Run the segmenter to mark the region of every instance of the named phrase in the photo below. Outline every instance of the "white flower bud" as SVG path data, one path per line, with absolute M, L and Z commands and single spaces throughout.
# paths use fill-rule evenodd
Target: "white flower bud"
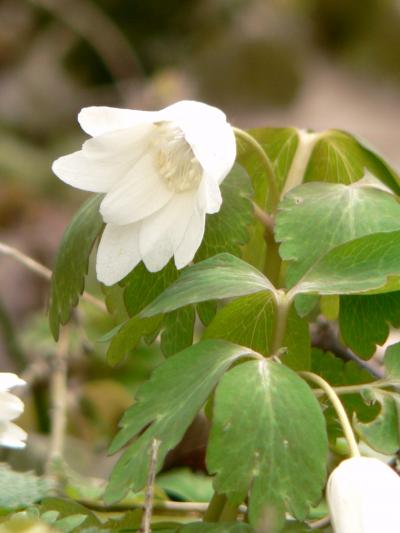
M 16 375 L 12 373 L 0 373 L 0 446 L 15 448 L 24 448 L 27 436 L 26 432 L 11 421 L 20 416 L 24 409 L 24 404 L 18 397 L 10 393 L 9 389 L 18 386 L 25 385 L 25 382 Z
M 327 497 L 334 533 L 400 533 L 400 478 L 390 467 L 377 459 L 364 457 L 355 457 L 344 461 L 331 473 L 327 486 Z

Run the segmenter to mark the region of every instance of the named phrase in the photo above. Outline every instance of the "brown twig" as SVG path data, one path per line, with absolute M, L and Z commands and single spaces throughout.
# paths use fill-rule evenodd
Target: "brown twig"
M 68 328 L 64 328 L 61 332 L 59 341 L 52 362 L 52 370 L 50 380 L 51 412 L 51 423 L 50 446 L 49 454 L 46 469 L 47 474 L 51 474 L 52 466 L 55 460 L 62 459 L 63 455 L 66 424 L 67 418 L 67 375 L 68 367 L 67 363 L 69 339 Z
M 161 442 L 161 441 L 157 439 L 153 439 L 152 444 L 151 442 L 150 457 L 149 471 L 148 478 L 146 488 L 144 504 L 144 511 L 140 531 L 143 533 L 151 533 L 151 520 L 153 508 L 154 492 L 154 485 L 156 473 L 158 452 Z
M 46 280 L 50 281 L 52 276 L 52 271 L 38 262 L 15 248 L 0 242 L 0 253 L 12 258 L 19 262 L 30 270 Z M 106 305 L 101 301 L 86 291 L 82 293 L 82 298 L 89 303 L 95 306 L 103 312 L 107 312 Z

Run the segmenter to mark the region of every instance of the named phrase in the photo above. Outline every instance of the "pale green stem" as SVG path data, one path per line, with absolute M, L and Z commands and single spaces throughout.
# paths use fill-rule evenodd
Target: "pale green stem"
M 271 202 L 273 211 L 275 210 L 279 201 L 279 191 L 276 176 L 271 162 L 268 156 L 265 151 L 259 143 L 255 138 L 245 131 L 235 127 L 233 129 L 235 134 L 237 138 L 241 139 L 248 143 L 254 150 L 258 155 L 266 171 L 272 202 Z
M 275 355 L 283 345 L 287 324 L 288 316 L 292 300 L 288 298 L 286 294 L 282 291 L 278 291 L 276 299 L 277 313 L 276 320 L 275 329 L 270 351 L 271 355 Z
M 338 396 L 333 388 L 321 377 L 311 372 L 306 371 L 302 371 L 298 373 L 303 377 L 317 384 L 325 393 L 331 402 L 336 411 L 346 439 L 348 443 L 350 451 L 352 457 L 359 457 L 360 453 L 358 447 L 351 425 L 345 410 Z
M 382 390 L 382 388 L 392 386 L 399 386 L 400 384 L 399 380 L 379 380 L 374 382 L 356 385 L 333 387 L 331 388 L 338 394 L 351 394 L 358 393 L 364 390 L 373 389 L 377 389 L 384 393 L 390 393 L 387 391 Z M 314 392 L 317 397 L 324 395 L 326 391 L 322 390 L 315 389 Z

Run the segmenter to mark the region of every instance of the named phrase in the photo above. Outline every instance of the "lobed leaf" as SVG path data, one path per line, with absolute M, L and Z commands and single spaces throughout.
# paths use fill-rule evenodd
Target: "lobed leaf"
M 103 227 L 103 222 L 99 210 L 99 206 L 102 200 L 102 195 L 94 195 L 86 202 L 75 215 L 64 234 L 56 259 L 51 282 L 49 310 L 49 319 L 51 332 L 56 340 L 58 339 L 60 326 L 66 323 L 69 319 L 73 308 L 78 304 L 79 296 L 84 291 L 84 280 L 88 270 L 89 256 L 95 241 Z
M 237 359 L 251 354 L 250 350 L 224 341 L 210 340 L 198 343 L 167 359 L 153 374 L 150 380 L 139 388 L 135 404 L 127 410 L 121 421 L 122 428 L 113 441 L 110 452 L 115 453 L 131 439 L 137 435 L 136 441 L 126 449 L 114 468 L 105 495 L 106 502 L 112 502 L 120 499 L 130 490 L 140 490 L 145 485 L 148 473 L 150 447 L 154 438 L 161 441 L 158 455 L 157 470 L 159 470 L 168 451 L 180 441 L 188 427 L 225 371 Z
M 275 229 L 277 240 L 281 242 L 280 255 L 286 261 L 292 261 L 287 272 L 287 279 L 290 287 L 299 280 L 315 262 L 329 251 L 341 244 L 369 234 L 400 230 L 400 205 L 394 196 L 371 185 L 371 179 L 367 177 L 353 184 L 347 185 L 332 183 L 313 182 L 304 184 L 291 190 L 280 203 Z
M 387 339 L 390 331 L 389 324 L 396 328 L 400 326 L 400 291 L 382 294 L 372 295 L 356 295 L 340 296 L 340 302 L 339 321 L 340 331 L 344 341 L 348 347 L 363 358 L 368 358 L 374 354 L 376 350 L 376 345 L 383 345 Z
M 307 384 L 292 371 L 283 365 L 264 360 L 247 362 L 229 371 L 222 379 L 216 390 L 213 421 L 207 453 L 207 463 L 210 473 L 215 474 L 215 488 L 217 492 L 225 494 L 233 504 L 239 503 L 249 495 L 249 520 L 254 527 L 260 526 L 260 521 L 268 515 L 275 517 L 278 526 L 283 523 L 285 506 L 291 514 L 302 520 L 306 517 L 309 507 L 321 498 L 325 480 L 328 449 L 325 422 L 319 404 Z

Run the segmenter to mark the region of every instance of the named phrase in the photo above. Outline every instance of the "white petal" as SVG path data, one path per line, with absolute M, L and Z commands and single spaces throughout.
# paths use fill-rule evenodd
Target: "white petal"
M 164 181 L 159 175 L 155 166 L 154 157 L 153 152 L 146 152 L 142 158 L 135 164 L 122 180 L 118 182 L 106 196 L 102 202 L 100 207 L 100 211 L 105 222 L 121 225 L 128 224 L 138 221 L 150 215 L 158 210 L 166 204 L 170 200 L 174 193 L 166 185 Z
M 211 177 L 204 173 L 201 184 L 200 184 L 198 193 L 199 195 L 199 205 L 202 211 L 204 211 L 209 214 L 217 213 L 220 210 L 222 202 L 222 198 L 219 186 L 217 182 Z
M 6 391 L 16 386 L 21 386 L 26 384 L 26 382 L 18 377 L 16 374 L 12 373 L 5 372 L 1 372 L 0 375 L 0 390 L 2 391 Z
M 53 163 L 52 170 L 64 182 L 74 187 L 93 192 L 107 192 L 126 174 L 147 148 L 151 131 L 147 126 L 145 130 L 133 128 L 108 134 L 86 141 L 80 151 L 61 157 Z
M 0 394 L 0 420 L 2 421 L 6 420 L 7 421 L 12 420 L 18 417 L 22 413 L 24 409 L 24 405 L 22 401 L 16 396 L 8 392 L 1 391 Z
M 343 461 L 332 473 L 329 479 L 327 487 L 327 497 L 333 526 L 335 533 L 396 533 L 400 531 L 400 513 L 398 504 L 400 500 L 400 477 L 388 466 L 375 458 L 358 457 Z
M 140 231 L 139 244 L 140 252 L 147 269 L 152 272 L 161 270 L 168 262 L 180 244 L 195 208 L 197 196 L 195 190 L 176 194 L 169 203 L 160 210 L 143 221 Z
M 179 270 L 189 264 L 193 259 L 203 239 L 205 228 L 205 214 L 197 210 L 193 212 L 182 241 L 176 250 L 174 255 L 175 259 L 175 265 Z
M 129 170 L 129 163 L 116 163 L 114 160 L 105 158 L 101 159 L 90 159 L 84 154 L 83 150 L 58 158 L 52 165 L 52 170 L 61 180 L 70 185 L 79 189 L 94 192 L 106 192 Z
M 107 224 L 102 235 L 98 248 L 97 254 L 96 265 L 97 279 L 106 285 L 113 285 L 125 277 L 141 260 L 138 243 L 138 235 L 140 224 L 130 224 L 122 226 Z
M 27 438 L 27 434 L 22 428 L 11 422 L 7 422 L 9 423 L 0 424 L 0 445 L 7 447 L 20 449 L 25 447 L 25 442 L 24 442 Z
M 175 121 L 183 131 L 187 141 L 191 146 L 194 153 L 206 173 L 218 183 L 222 182 L 233 166 L 236 156 L 236 141 L 232 127 L 227 123 L 225 114 L 219 109 L 200 102 L 192 101 L 181 101 L 159 112 L 159 116 L 166 120 Z
M 129 128 L 136 125 L 153 123 L 158 112 L 132 110 L 102 106 L 90 106 L 82 109 L 78 115 L 78 120 L 83 130 L 91 136 L 95 136 L 121 129 Z

